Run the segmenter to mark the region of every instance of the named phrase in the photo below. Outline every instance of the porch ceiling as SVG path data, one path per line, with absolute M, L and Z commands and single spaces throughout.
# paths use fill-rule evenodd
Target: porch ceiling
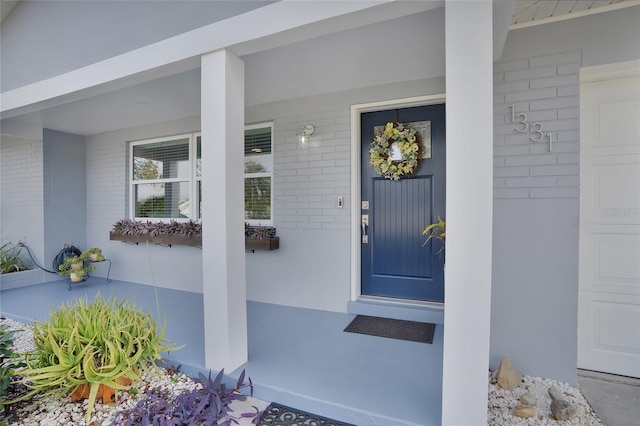
M 537 25 L 545 22 L 550 19 L 567 19 L 574 16 L 586 13 L 595 13 L 619 7 L 625 7 L 640 3 L 636 0 L 518 0 L 511 24 L 515 28 L 531 25 Z M 2 0 L 0 3 L 0 23 L 5 20 L 18 4 L 22 0 Z
M 578 17 L 590 14 L 604 12 L 620 8 L 632 6 L 640 4 L 640 1 L 634 0 L 518 0 L 511 23 L 511 29 L 515 29 Z
M 131 86 L 124 84 L 105 93 L 70 102 L 61 99 L 53 106 L 36 107 L 20 115 L 2 120 L 0 124 L 5 129 L 35 126 L 84 135 L 90 135 L 118 129 L 198 115 L 200 110 L 200 74 L 197 61 L 191 61 L 165 74 L 157 73 L 154 80 Z M 553 0 L 518 0 L 511 22 L 511 29 L 515 29 L 624 7 L 640 5 L 640 0 Z M 237 54 L 247 55 L 267 49 L 272 45 L 285 45 L 287 41 L 264 39 L 251 44 L 237 45 Z M 300 46 L 314 37 L 322 36 L 328 26 L 326 21 L 324 25 L 306 27 L 306 35 L 282 33 L 279 37 L 288 37 Z M 20 1 L 2 0 L 2 20 L 7 17 Z M 333 26 L 333 31 L 346 31 L 363 23 L 368 17 L 359 24 L 336 21 Z M 419 13 L 416 9 L 406 9 L 414 2 L 397 2 L 405 15 Z M 310 95 L 303 92 L 297 93 L 289 87 L 286 94 L 291 98 Z M 302 59 L 313 62 L 313 58 Z

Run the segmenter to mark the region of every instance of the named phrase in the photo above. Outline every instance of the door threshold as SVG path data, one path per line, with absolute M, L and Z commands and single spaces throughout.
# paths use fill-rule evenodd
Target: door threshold
M 376 296 L 367 296 L 361 295 L 357 300 L 348 302 L 348 312 L 352 314 L 373 316 L 412 321 L 425 322 L 437 324 L 444 324 L 444 303 L 380 297 Z

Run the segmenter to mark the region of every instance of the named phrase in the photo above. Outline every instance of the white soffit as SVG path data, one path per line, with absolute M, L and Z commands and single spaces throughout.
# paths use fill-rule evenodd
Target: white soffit
M 628 7 L 640 5 L 640 0 L 518 0 L 511 24 L 510 29 L 517 29 L 559 21 Z

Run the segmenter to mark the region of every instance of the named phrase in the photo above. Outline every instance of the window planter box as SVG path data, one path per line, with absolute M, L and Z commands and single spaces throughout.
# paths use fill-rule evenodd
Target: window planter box
M 165 236 L 137 235 L 127 235 L 110 232 L 110 241 L 120 241 L 132 244 L 144 243 L 148 242 L 152 244 L 156 244 L 168 246 L 175 245 L 186 245 L 198 247 L 202 246 L 202 236 L 184 237 L 175 235 Z M 279 236 L 272 237 L 263 239 L 245 238 L 245 250 L 265 250 L 267 251 L 279 249 Z
M 115 241 L 120 241 L 133 244 L 144 243 L 148 242 L 154 244 L 169 246 L 174 244 L 179 245 L 186 245 L 198 247 L 202 246 L 202 236 L 185 237 L 174 235 L 162 236 L 140 235 L 131 235 L 117 234 L 113 232 L 110 232 L 110 240 Z
M 275 250 L 279 248 L 279 239 L 278 235 L 273 237 L 267 238 L 261 240 L 253 238 L 245 237 L 245 249 L 250 251 L 259 250 Z

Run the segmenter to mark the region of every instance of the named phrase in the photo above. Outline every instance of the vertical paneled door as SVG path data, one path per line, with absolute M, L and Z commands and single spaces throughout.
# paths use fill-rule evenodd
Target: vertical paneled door
M 587 369 L 640 378 L 640 66 L 626 72 L 622 69 L 605 74 L 599 72 L 581 84 L 580 93 L 580 239 L 578 329 L 578 368 Z
M 437 240 L 423 246 L 424 238 L 421 231 L 436 220 L 438 215 L 445 219 L 445 111 L 444 104 L 423 106 L 365 113 L 361 116 L 361 230 L 361 293 L 365 295 L 427 301 L 444 302 L 444 255 L 441 242 Z M 370 164 L 369 150 L 375 134 L 383 129 L 387 122 L 400 122 L 416 129 L 421 148 L 419 166 L 414 174 L 396 181 L 387 179 L 377 174 Z

